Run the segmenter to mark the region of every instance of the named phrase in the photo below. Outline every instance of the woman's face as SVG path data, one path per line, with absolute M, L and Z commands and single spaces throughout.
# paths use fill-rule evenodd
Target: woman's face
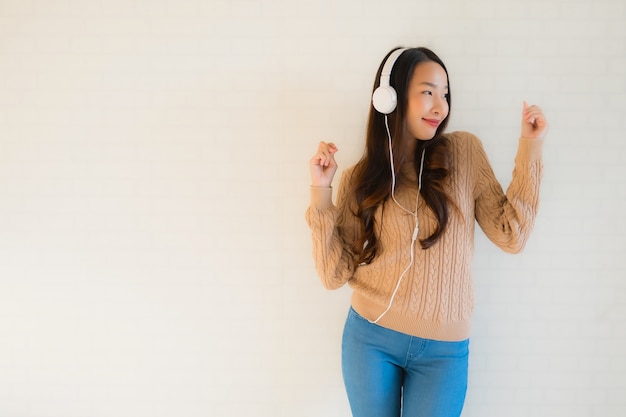
M 406 116 L 406 123 L 409 134 L 416 139 L 425 140 L 429 140 L 434 137 L 438 127 L 448 115 L 449 111 L 449 107 L 447 99 L 448 89 L 448 80 L 447 75 L 442 66 L 435 62 L 428 61 L 418 64 L 415 68 L 412 77 L 409 83 L 408 94 L 408 102 Z

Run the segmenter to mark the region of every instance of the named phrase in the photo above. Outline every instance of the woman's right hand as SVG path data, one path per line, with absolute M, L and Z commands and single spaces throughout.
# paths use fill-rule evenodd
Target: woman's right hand
M 311 185 L 318 187 L 330 187 L 336 171 L 338 167 L 334 157 L 334 155 L 339 149 L 332 143 L 327 143 L 322 141 L 319 145 L 316 154 L 311 159 L 309 164 L 311 176 Z

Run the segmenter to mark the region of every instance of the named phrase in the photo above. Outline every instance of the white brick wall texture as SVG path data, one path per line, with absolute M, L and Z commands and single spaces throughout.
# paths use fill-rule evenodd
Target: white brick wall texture
M 471 346 L 470 385 L 464 417 L 620 417 L 626 415 L 626 139 L 626 2 L 619 0 L 446 1 L 298 0 L 231 1 L 227 0 L 0 0 L 0 417 L 149 416 L 349 416 L 340 370 L 340 336 L 351 292 L 323 290 L 313 269 L 309 233 L 303 218 L 309 191 L 308 160 L 320 139 L 338 143 L 340 170 L 355 162 L 362 152 L 368 101 L 377 65 L 388 50 L 397 45 L 430 46 L 448 65 L 454 97 L 451 129 L 469 130 L 481 137 L 499 179 L 507 186 L 516 148 L 522 100 L 542 105 L 552 125 L 545 147 L 545 170 L 541 207 L 534 234 L 522 255 L 505 255 L 477 233 L 475 267 L 477 305 Z

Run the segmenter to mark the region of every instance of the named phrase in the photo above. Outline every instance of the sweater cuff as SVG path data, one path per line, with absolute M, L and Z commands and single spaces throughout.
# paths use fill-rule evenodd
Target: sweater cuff
M 327 209 L 332 207 L 332 187 L 321 187 L 311 186 L 310 189 L 311 202 L 311 206 L 321 210 L 322 209 Z
M 542 160 L 542 154 L 544 139 L 530 139 L 521 137 L 519 140 L 519 145 L 517 155 L 517 157 L 522 159 L 531 161 L 538 160 Z

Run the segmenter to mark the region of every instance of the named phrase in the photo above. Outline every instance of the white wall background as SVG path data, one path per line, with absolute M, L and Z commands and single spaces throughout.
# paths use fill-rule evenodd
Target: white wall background
M 464 417 L 618 417 L 626 414 L 626 123 L 626 3 L 622 0 L 445 1 L 299 0 L 0 0 L 0 417 L 149 416 L 349 416 L 340 373 L 340 338 L 350 290 L 323 291 L 314 271 L 304 211 L 308 203 L 308 160 L 320 139 L 337 142 L 342 169 L 356 161 L 361 153 L 370 91 L 379 61 L 396 45 L 427 45 L 439 53 L 449 67 L 454 97 L 451 129 L 470 130 L 481 137 L 501 182 L 507 185 L 516 148 L 522 99 L 542 105 L 552 124 L 546 144 L 542 205 L 534 234 L 523 255 L 507 256 L 477 234 L 475 266 L 477 305 L 472 343 L 470 388 Z

